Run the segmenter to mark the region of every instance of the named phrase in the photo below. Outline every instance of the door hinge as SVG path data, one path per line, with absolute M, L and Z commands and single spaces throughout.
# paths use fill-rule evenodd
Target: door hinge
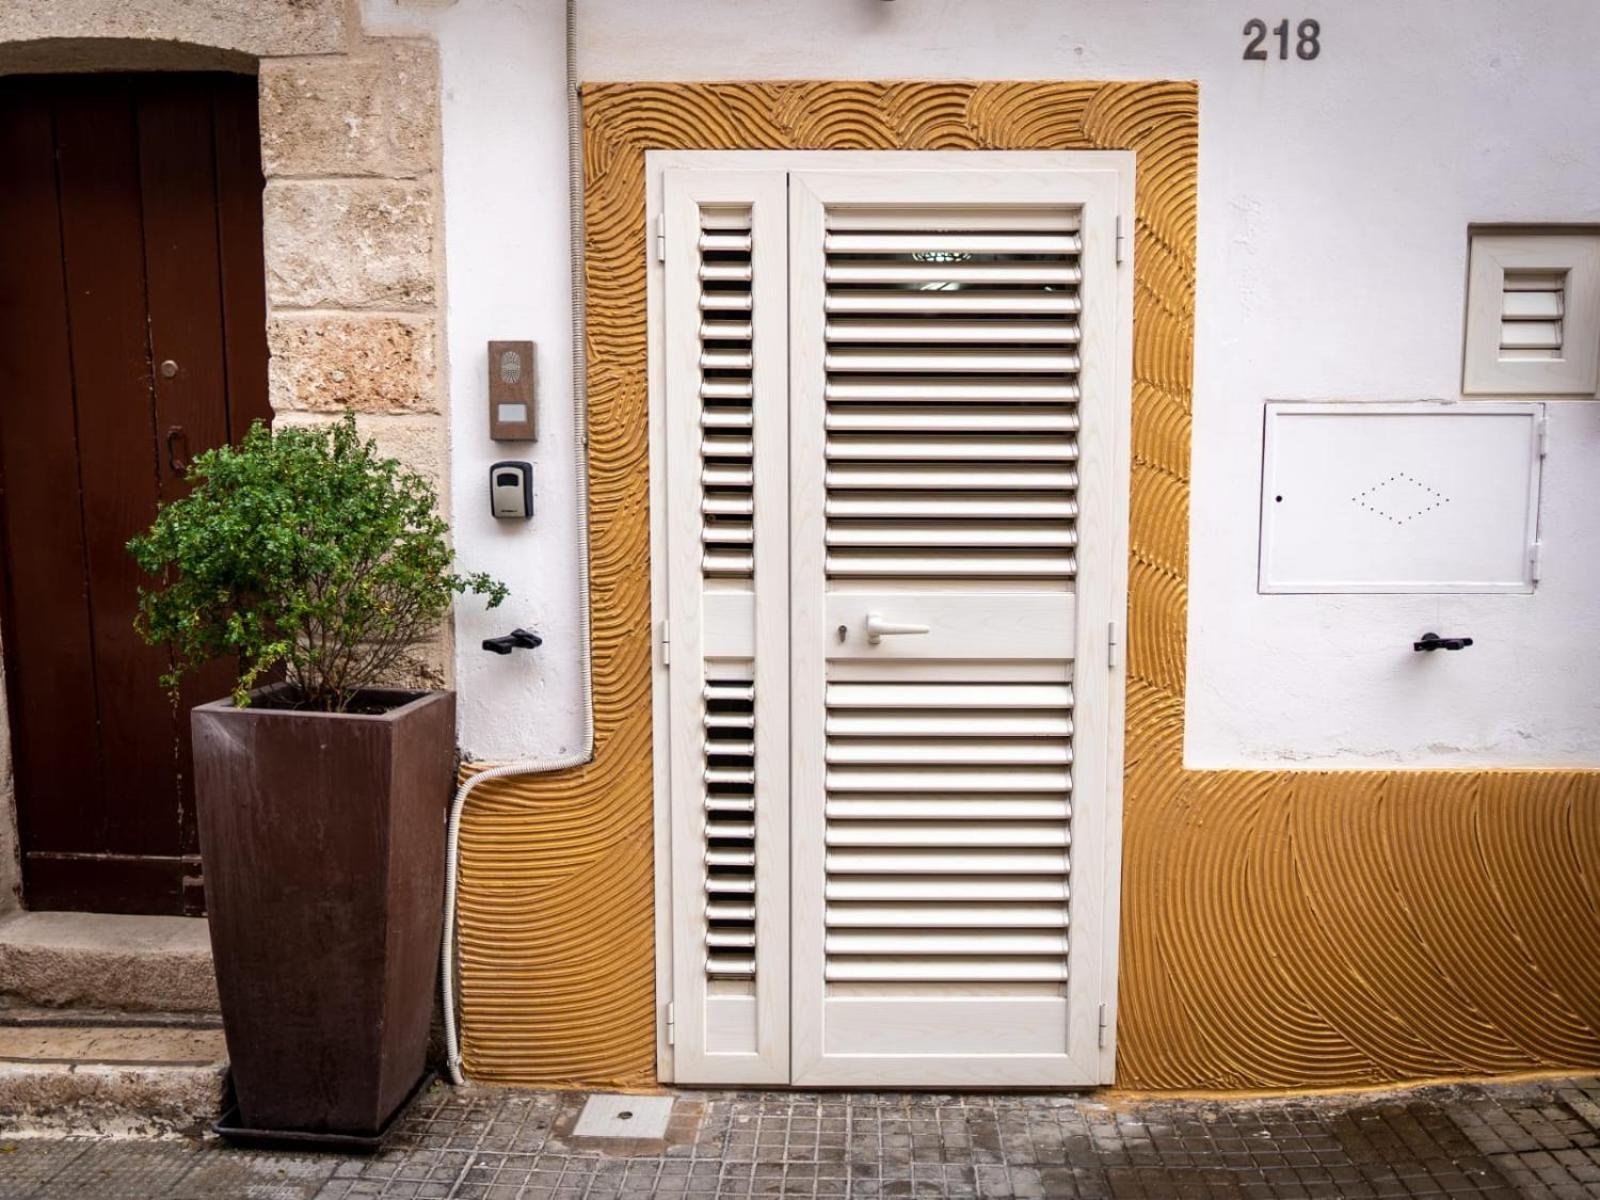
M 659 634 L 661 653 L 661 662 L 664 667 L 670 665 L 670 626 L 668 620 L 664 619 L 660 622 Z
M 671 1047 L 675 1042 L 675 1002 L 668 1002 L 665 1011 L 665 1022 L 666 1044 Z
M 1120 640 L 1119 636 L 1120 632 L 1117 621 L 1108 622 L 1107 663 L 1108 669 L 1115 670 L 1119 664 Z
M 1542 540 L 1535 539 L 1530 545 L 1529 550 L 1530 582 L 1539 583 L 1541 572 Z
M 666 262 L 666 232 L 665 213 L 660 213 L 657 217 L 656 221 L 655 244 L 656 258 L 658 262 Z
M 1108 1013 L 1106 1004 L 1100 1003 L 1098 1011 L 1098 1046 L 1102 1048 L 1106 1047 L 1108 1032 Z
M 1124 245 L 1123 218 L 1119 213 L 1115 220 L 1115 258 L 1116 264 L 1121 265 L 1124 261 Z

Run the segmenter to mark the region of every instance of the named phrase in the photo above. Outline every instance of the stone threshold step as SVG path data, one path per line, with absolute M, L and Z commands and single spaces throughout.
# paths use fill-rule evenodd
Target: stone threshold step
M 29 912 L 0 917 L 0 1005 L 171 1013 L 217 1013 L 218 1005 L 207 923 L 197 918 L 58 912 Z
M 31 1021 L 0 1026 L 0 1129 L 8 1133 L 88 1133 L 143 1136 L 202 1131 L 220 1113 L 227 1059 L 222 1029 L 188 1024 L 131 1024 L 118 1020 L 115 1024 L 93 1025 L 61 1021 L 53 1024 Z

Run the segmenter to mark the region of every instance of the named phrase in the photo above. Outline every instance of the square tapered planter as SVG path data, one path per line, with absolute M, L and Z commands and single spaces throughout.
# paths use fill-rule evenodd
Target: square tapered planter
M 454 770 L 454 693 L 373 693 L 362 698 L 385 712 L 327 713 L 218 702 L 197 707 L 192 715 L 199 826 L 211 936 L 232 1075 L 241 1122 L 253 1128 L 366 1136 L 376 1133 L 409 1095 L 424 1070 L 441 927 L 446 819 Z

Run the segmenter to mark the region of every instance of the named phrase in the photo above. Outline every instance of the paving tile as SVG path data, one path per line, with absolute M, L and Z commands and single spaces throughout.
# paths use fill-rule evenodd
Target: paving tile
M 0 1195 L 28 1196 L 48 1180 L 66 1170 L 95 1143 L 87 1139 L 36 1140 L 7 1140 L 0 1134 L 0 1186 Z
M 93 1198 L 97 1200 L 143 1200 L 171 1195 L 182 1177 L 194 1167 L 199 1156 L 193 1152 L 179 1152 L 169 1143 L 105 1140 L 95 1142 L 77 1152 L 71 1161 L 28 1195 Z

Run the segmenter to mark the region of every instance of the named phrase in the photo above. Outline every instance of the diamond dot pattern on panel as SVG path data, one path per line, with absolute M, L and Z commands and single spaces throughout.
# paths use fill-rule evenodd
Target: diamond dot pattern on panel
M 1395 524 L 1406 524 L 1450 502 L 1450 497 L 1401 471 L 1381 481 L 1352 498 L 1360 507 Z

